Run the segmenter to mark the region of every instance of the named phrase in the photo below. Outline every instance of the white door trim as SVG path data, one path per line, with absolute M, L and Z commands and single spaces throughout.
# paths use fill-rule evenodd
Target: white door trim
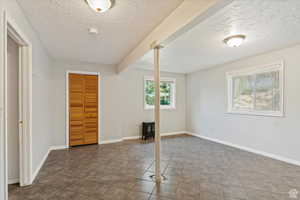
M 8 190 L 7 183 L 8 185 L 7 166 L 7 100 L 7 55 L 7 38 L 8 36 L 12 37 L 19 46 L 19 66 L 20 74 L 19 79 L 21 87 L 19 88 L 21 97 L 19 97 L 21 102 L 20 117 L 20 121 L 22 121 L 19 126 L 20 132 L 19 136 L 20 144 L 20 186 L 30 185 L 32 182 L 32 114 L 32 45 L 30 41 L 10 16 L 4 10 L 4 42 L 3 47 L 4 57 L 3 61 L 4 71 L 4 141 L 5 139 L 4 146 L 5 157 L 4 162 L 4 170 L 5 178 L 4 183 L 5 189 L 4 200 L 8 200 Z
M 67 148 L 71 147 L 69 145 L 69 74 L 76 74 L 93 75 L 97 75 L 98 77 L 98 144 L 100 144 L 100 106 L 100 96 L 101 79 L 100 72 L 81 71 L 68 71 L 70 70 L 66 71 L 66 134 L 66 146 Z

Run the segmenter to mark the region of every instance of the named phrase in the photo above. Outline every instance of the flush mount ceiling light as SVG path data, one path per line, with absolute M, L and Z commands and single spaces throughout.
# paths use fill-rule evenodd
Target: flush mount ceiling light
M 235 35 L 228 37 L 223 40 L 225 44 L 226 44 L 230 47 L 236 47 L 240 46 L 243 43 L 246 38 L 246 36 L 244 35 Z
M 111 0 L 85 0 L 88 5 L 96 12 L 100 13 L 105 12 L 110 9 L 111 9 L 113 5 L 113 1 Z
M 93 28 L 88 28 L 88 33 L 91 35 L 98 35 L 99 33 L 98 29 L 96 28 L 91 27 Z

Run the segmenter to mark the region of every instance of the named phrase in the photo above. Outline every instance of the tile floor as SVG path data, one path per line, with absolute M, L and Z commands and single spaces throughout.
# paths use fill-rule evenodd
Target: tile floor
M 129 141 L 113 144 L 86 146 L 65 150 L 52 151 L 33 185 L 22 188 L 14 186 L 9 186 L 9 200 L 132 200 L 251 200 L 291 200 L 288 192 L 292 189 L 300 190 L 300 167 L 298 167 L 219 144 L 189 136 L 181 136 L 162 139 L 162 170 L 168 180 L 157 186 L 149 177 L 154 172 L 154 163 L 153 156 L 154 146 L 153 142 Z

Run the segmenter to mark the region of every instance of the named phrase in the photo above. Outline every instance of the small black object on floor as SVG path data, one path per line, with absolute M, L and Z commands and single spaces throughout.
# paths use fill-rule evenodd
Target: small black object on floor
M 142 125 L 142 140 L 147 140 L 149 138 L 154 138 L 155 136 L 155 123 L 153 122 L 143 122 Z

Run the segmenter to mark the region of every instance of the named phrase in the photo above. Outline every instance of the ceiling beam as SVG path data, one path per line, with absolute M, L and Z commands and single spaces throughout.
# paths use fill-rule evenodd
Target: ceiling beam
M 233 1 L 231 0 L 184 0 L 175 10 L 156 27 L 153 31 L 132 50 L 118 65 L 117 68 L 118 74 L 126 69 L 137 60 L 146 54 L 150 50 L 153 43 L 159 44 L 165 42 L 169 43 L 172 39 L 173 40 L 196 24 L 210 16 L 218 10 Z

